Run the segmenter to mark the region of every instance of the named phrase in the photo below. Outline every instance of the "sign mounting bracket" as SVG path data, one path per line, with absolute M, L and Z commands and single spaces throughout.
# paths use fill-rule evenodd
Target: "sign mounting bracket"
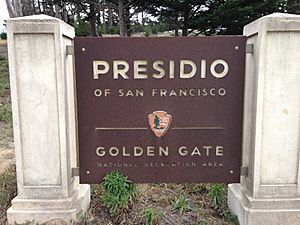
M 66 55 L 74 55 L 74 45 L 67 45 L 66 48 Z

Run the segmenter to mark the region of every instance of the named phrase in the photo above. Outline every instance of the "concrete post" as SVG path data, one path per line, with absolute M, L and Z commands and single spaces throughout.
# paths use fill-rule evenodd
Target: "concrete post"
M 253 54 L 247 54 L 246 63 L 245 97 L 244 116 L 243 149 L 243 156 L 242 163 L 244 167 L 248 167 L 248 176 L 242 178 L 241 183 L 229 185 L 228 202 L 230 208 L 233 213 L 238 215 L 241 225 L 279 225 L 300 224 L 300 156 L 300 79 L 300 16 L 288 14 L 275 13 L 261 18 L 244 27 L 244 33 L 247 37 L 247 44 L 253 44 L 254 50 Z
M 72 45 L 74 34 L 74 29 L 58 19 L 42 15 L 10 19 L 8 23 L 8 49 L 10 72 L 10 80 L 12 100 L 14 134 L 17 172 L 18 195 L 12 202 L 12 206 L 7 212 L 9 224 L 20 223 L 33 220 L 39 223 L 43 223 L 53 219 L 61 219 L 68 222 L 72 219 L 76 220 L 76 213 L 87 210 L 90 200 L 89 185 L 80 185 L 77 177 L 72 177 L 72 167 L 77 167 L 76 156 L 76 131 L 75 102 L 73 60 L 71 56 L 66 56 L 66 45 Z

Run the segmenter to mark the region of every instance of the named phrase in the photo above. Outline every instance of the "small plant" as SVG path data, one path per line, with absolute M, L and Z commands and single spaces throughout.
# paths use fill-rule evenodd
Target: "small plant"
M 156 214 L 157 213 L 153 210 L 155 209 L 150 208 L 146 208 L 145 212 L 144 210 L 145 225 L 157 225 L 159 224 L 159 220 L 160 216 Z
M 192 209 L 188 203 L 186 197 L 185 197 L 181 195 L 180 195 L 176 197 L 174 201 L 172 201 L 172 209 L 174 213 L 176 212 L 180 212 L 178 213 L 182 214 L 188 211 L 192 210 Z
M 0 224 L 5 224 L 6 216 L 6 211 L 10 205 L 11 204 L 11 200 L 17 195 L 17 183 L 16 179 L 15 168 L 14 166 L 11 166 L 5 170 L 1 175 L 0 173 Z
M 218 209 L 223 207 L 225 197 L 224 194 L 224 185 L 222 184 L 212 184 L 210 188 L 209 193 L 208 193 L 213 205 L 214 209 Z
M 0 176 L 0 208 L 5 208 L 7 209 L 10 205 L 12 199 L 16 196 L 17 192 L 17 184 L 16 180 L 15 167 L 13 166 L 11 166 L 5 170 Z
M 152 208 L 147 208 L 144 213 L 145 220 L 145 224 L 148 225 L 152 225 L 153 223 L 154 216 L 154 212 Z
M 230 219 L 231 225 L 239 225 L 238 217 L 235 215 L 230 215 Z
M 115 171 L 108 174 L 103 178 L 103 182 L 100 184 L 103 186 L 104 190 L 103 197 L 102 195 L 102 200 L 104 204 L 108 209 L 111 216 L 117 217 L 121 215 L 132 205 L 134 196 L 135 196 L 136 192 L 136 188 L 134 184 L 125 176 L 119 172 Z
M 76 216 L 77 222 L 74 224 L 79 225 L 85 225 L 87 221 L 87 217 L 86 213 L 85 213 L 82 211 L 81 211 L 77 213 Z

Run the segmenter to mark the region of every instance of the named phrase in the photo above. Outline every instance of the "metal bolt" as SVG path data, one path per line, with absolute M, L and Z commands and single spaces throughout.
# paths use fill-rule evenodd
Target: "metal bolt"
M 231 169 L 230 174 L 234 174 L 234 171 L 232 170 Z
M 87 170 L 86 173 L 87 175 L 90 174 L 90 171 Z
M 87 50 L 84 48 L 82 48 L 83 53 L 85 51 Z
M 237 46 L 235 46 L 235 50 L 238 50 L 240 48 Z

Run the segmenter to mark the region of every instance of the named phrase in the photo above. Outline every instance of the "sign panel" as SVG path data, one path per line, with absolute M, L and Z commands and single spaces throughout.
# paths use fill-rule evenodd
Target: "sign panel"
M 116 170 L 121 171 L 131 179 L 136 182 L 239 182 L 240 174 L 244 77 L 245 57 L 245 36 L 225 36 L 221 37 L 121 38 L 75 38 L 75 57 L 77 92 L 78 128 L 80 159 L 80 183 L 99 183 L 108 172 Z

